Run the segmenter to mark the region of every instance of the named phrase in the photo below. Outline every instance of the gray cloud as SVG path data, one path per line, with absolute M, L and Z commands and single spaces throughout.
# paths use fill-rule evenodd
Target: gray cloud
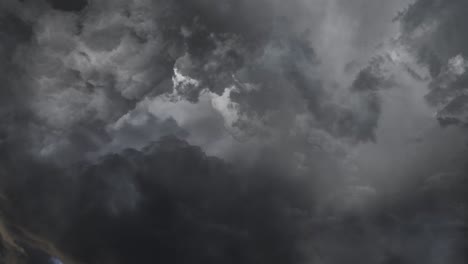
M 461 234 L 463 214 L 456 204 L 463 200 L 464 187 L 459 182 L 461 175 L 457 172 L 430 178 L 416 192 L 389 196 L 370 187 L 348 186 L 343 190 L 317 167 L 304 169 L 297 167 L 293 156 L 285 161 L 283 154 L 270 149 L 251 167 L 234 167 L 214 157 L 207 157 L 201 150 L 174 137 L 166 137 L 140 151 L 128 149 L 122 153 L 105 156 L 91 164 L 82 164 L 64 170 L 23 158 L 19 167 L 10 161 L 2 167 L 2 187 L 9 203 L 3 202 L 3 218 L 22 229 L 11 232 L 17 243 L 58 256 L 73 263 L 115 263 L 148 262 L 161 259 L 181 263 L 197 261 L 210 261 L 255 263 L 259 261 L 299 263 L 303 261 L 324 261 L 328 263 L 341 263 L 345 260 L 360 261 L 367 263 L 395 261 L 411 262 L 421 260 L 433 263 L 450 260 L 454 263 L 463 263 L 463 250 L 456 248 L 464 243 Z M 38 235 L 42 240 L 27 240 L 29 233 Z M 332 160 L 322 157 L 321 164 L 334 165 Z M 329 193 L 329 199 L 320 201 L 320 192 Z M 3 160 L 8 161 L 6 149 L 2 146 Z M 35 172 L 34 178 L 27 175 L 32 167 Z M 315 191 L 309 187 L 320 182 Z M 44 245 L 56 245 L 53 251 Z M 436 250 L 437 255 L 426 254 Z
M 467 55 L 467 40 L 462 32 L 466 23 L 464 13 L 467 9 L 466 3 L 462 1 L 417 1 L 401 14 L 400 19 L 402 26 L 402 42 L 406 44 L 418 59 L 419 63 L 428 66 L 432 79 L 429 85 L 430 90 L 427 96 L 428 102 L 438 109 L 437 116 L 442 124 L 466 124 L 465 110 L 466 104 L 464 97 L 464 90 L 465 69 L 466 67 L 464 59 Z
M 466 72 L 462 15 L 466 5 L 460 1 L 417 1 L 404 10 L 408 1 L 333 0 L 295 1 L 161 0 L 17 1 L 9 0 L 0 3 L 0 76 L 4 89 L 0 90 L 0 237 L 0 256 L 5 263 L 46 263 L 57 257 L 66 263 L 204 262 L 241 263 L 465 263 L 465 141 L 464 131 L 455 127 L 441 128 L 431 115 L 433 110 L 441 123 L 465 123 L 466 96 L 464 92 Z M 397 10 L 403 10 L 393 23 Z

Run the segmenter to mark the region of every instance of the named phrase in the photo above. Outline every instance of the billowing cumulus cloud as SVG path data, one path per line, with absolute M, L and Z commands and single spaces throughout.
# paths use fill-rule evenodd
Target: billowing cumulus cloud
M 464 92 L 468 66 L 464 33 L 464 14 L 468 6 L 462 1 L 395 1 L 295 0 L 287 2 L 274 0 L 233 1 L 227 0 L 86 0 L 63 1 L 57 0 L 6 0 L 0 3 L 0 118 L 0 259 L 5 263 L 265 263 L 466 263 L 466 150 L 467 96 Z
M 263 135 L 276 131 L 283 131 L 294 124 L 283 123 L 300 115 L 307 115 L 315 129 L 324 130 L 334 136 L 362 140 L 370 140 L 378 118 L 366 112 L 373 111 L 372 106 L 356 109 L 354 101 L 369 97 L 365 91 L 362 95 L 359 89 L 349 92 L 351 84 L 334 84 L 330 76 L 325 76 L 320 57 L 314 50 L 311 39 L 317 34 L 295 20 L 291 11 L 277 14 L 284 5 L 273 1 L 257 1 L 234 4 L 229 2 L 211 3 L 202 1 L 158 2 L 133 1 L 129 2 L 104 2 L 90 1 L 80 13 L 71 12 L 56 2 L 35 4 L 10 4 L 8 12 L 19 12 L 31 29 L 31 41 L 15 49 L 13 61 L 27 79 L 30 92 L 28 107 L 41 124 L 41 131 L 36 131 L 35 149 L 42 156 L 62 156 L 86 145 L 82 152 L 97 151 L 109 142 L 105 131 L 143 100 L 154 100 L 171 93 L 177 93 L 173 100 L 183 100 L 196 103 L 205 91 L 224 98 L 232 109 L 220 112 L 227 126 L 235 129 L 238 134 Z M 90 144 L 76 144 L 75 137 L 83 138 Z M 257 7 L 265 10 L 261 16 L 251 11 Z M 81 5 L 77 2 L 69 5 L 70 10 Z M 293 4 L 298 7 L 311 8 L 298 2 Z M 348 92 L 356 100 L 347 100 Z

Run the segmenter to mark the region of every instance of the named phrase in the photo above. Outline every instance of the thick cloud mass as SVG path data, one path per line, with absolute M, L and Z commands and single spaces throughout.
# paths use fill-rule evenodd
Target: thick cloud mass
M 5 0 L 0 2 L 0 231 L 0 263 L 78 263 L 95 264 L 158 263 L 370 263 L 382 264 L 399 263 L 467 263 L 466 145 L 468 43 L 464 33 L 468 5 L 462 0 L 435 1 L 337 0 L 290 1 L 270 0 L 93 0 L 83 1 L 37 0 Z
M 465 13 L 468 9 L 468 4 L 464 1 L 417 1 L 404 12 L 401 17 L 403 31 L 402 40 L 409 45 L 417 57 L 419 62 L 426 65 L 429 69 L 432 79 L 429 87 L 430 91 L 427 96 L 428 101 L 438 109 L 437 116 L 442 124 L 467 124 L 466 109 L 467 102 L 465 94 L 466 84 L 466 69 L 467 65 L 465 61 L 468 49 L 468 40 L 462 32 L 467 23 Z
M 278 173 L 262 167 L 242 172 L 218 159 L 205 156 L 201 150 L 175 138 L 171 137 L 145 147 L 142 151 L 128 150 L 119 155 L 115 154 L 103 157 L 96 164 L 81 164 L 65 171 L 32 161 L 23 161 L 30 167 L 35 167 L 35 177 L 28 177 L 26 169 L 10 166 L 3 167 L 2 188 L 10 203 L 16 205 L 5 210 L 5 216 L 11 216 L 12 225 L 19 225 L 32 231 L 56 245 L 61 252 L 65 252 L 70 258 L 86 263 L 123 263 L 163 261 L 179 263 L 208 262 L 237 263 L 249 263 L 268 262 L 274 263 L 295 262 L 302 258 L 298 245 L 303 231 L 300 223 L 307 221 L 307 213 L 312 203 L 303 183 L 305 178 L 294 180 L 283 178 Z
M 57 0 L 50 0 L 49 2 L 55 10 L 56 9 L 64 11 L 68 11 L 70 12 L 75 11 L 75 12 L 83 10 L 86 6 L 87 4 L 87 0 L 73 0 L 69 1 Z
M 312 258 L 330 263 L 341 263 L 348 260 L 370 263 L 392 263 L 396 258 L 410 263 L 421 260 L 430 263 L 437 263 L 427 251 L 438 250 L 444 260 L 453 259 L 452 263 L 462 263 L 463 255 L 463 213 L 447 208 L 447 204 L 463 201 L 464 187 L 451 185 L 460 175 L 440 175 L 429 179 L 419 193 L 388 200 L 386 206 L 359 208 L 368 196 L 375 197 L 374 191 L 365 187 L 351 187 L 343 193 L 335 193 L 326 204 L 316 204 L 317 191 L 311 189 L 312 180 L 308 172 L 292 169 L 286 160 L 281 160 L 281 168 L 269 168 L 265 165 L 279 162 L 273 154 L 266 155 L 248 170 L 233 167 L 218 159 L 205 156 L 201 150 L 173 137 L 167 137 L 138 151 L 129 149 L 120 154 L 109 155 L 92 164 L 82 164 L 63 170 L 32 160 L 22 160 L 22 167 L 3 166 L 2 189 L 7 198 L 3 203 L 4 215 L 14 229 L 11 234 L 19 244 L 55 254 L 72 263 L 122 263 L 164 261 L 179 263 L 206 262 L 221 263 L 301 263 Z M 36 177 L 29 177 L 28 172 L 33 167 Z M 8 161 L 7 153 L 3 152 L 3 160 Z M 29 238 L 31 232 L 40 238 Z M 27 258 L 37 257 L 28 252 Z M 405 243 L 415 248 L 406 248 Z

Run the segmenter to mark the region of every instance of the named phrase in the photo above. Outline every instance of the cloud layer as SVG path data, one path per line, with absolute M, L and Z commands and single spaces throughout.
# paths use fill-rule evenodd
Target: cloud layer
M 4 263 L 203 263 L 466 263 L 466 138 L 464 128 L 467 122 L 465 85 L 467 61 L 464 16 L 468 7 L 463 1 L 348 1 L 340 0 L 288 1 L 264 0 L 242 1 L 187 0 L 23 1 L 8 0 L 0 3 L 0 79 L 4 87 L 0 90 L 0 256 Z

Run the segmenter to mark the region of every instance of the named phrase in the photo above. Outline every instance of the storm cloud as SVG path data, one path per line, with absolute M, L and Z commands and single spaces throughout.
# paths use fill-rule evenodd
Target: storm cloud
M 251 1 L 209 0 L 73 0 L 5 0 L 0 3 L 0 200 L 0 262 L 5 263 L 288 263 L 466 263 L 466 152 L 467 96 L 465 92 L 467 60 L 464 16 L 468 5 L 461 0 L 373 1 L 318 0 L 304 1 L 255 0 Z

